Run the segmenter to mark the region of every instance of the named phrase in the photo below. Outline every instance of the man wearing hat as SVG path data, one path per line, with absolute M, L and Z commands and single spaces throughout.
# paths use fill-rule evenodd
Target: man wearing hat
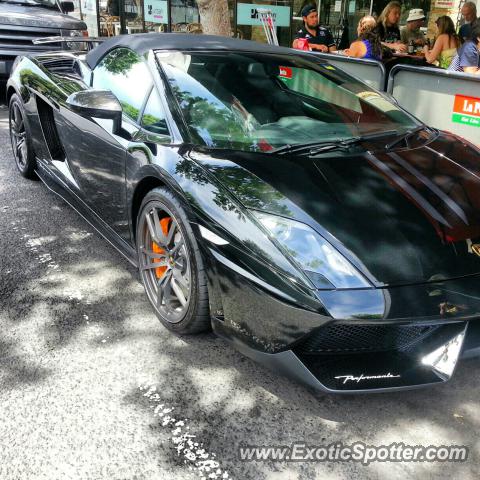
M 298 48 L 298 39 L 306 39 L 308 42 L 311 49 L 315 51 L 326 52 L 331 52 L 336 50 L 336 46 L 331 32 L 326 28 L 319 26 L 318 15 L 315 5 L 307 5 L 302 9 L 301 14 L 303 18 L 304 25 L 296 34 L 295 40 L 293 42 L 293 48 Z
M 425 46 L 425 39 L 424 35 L 420 30 L 424 23 L 426 17 L 422 9 L 413 9 L 409 11 L 409 15 L 407 19 L 407 25 L 401 28 L 401 42 L 405 44 L 409 44 L 413 40 L 416 46 Z

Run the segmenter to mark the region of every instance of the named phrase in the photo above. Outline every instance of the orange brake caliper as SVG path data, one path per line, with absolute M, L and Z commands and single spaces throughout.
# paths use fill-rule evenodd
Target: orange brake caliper
M 167 236 L 169 229 L 171 221 L 171 217 L 165 217 L 160 220 L 160 224 L 163 234 Z M 167 266 L 162 266 L 155 268 L 155 274 L 157 278 L 161 278 L 164 274 L 167 269 Z M 152 249 L 154 253 L 160 254 L 164 254 L 165 250 L 159 246 L 156 242 L 152 241 Z M 153 258 L 153 263 L 158 263 L 162 261 L 162 259 Z

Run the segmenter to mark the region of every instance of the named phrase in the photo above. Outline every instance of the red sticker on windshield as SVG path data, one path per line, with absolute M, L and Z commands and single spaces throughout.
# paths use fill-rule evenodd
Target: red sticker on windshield
M 279 77 L 291 79 L 293 74 L 292 69 L 289 67 L 282 67 L 282 66 L 278 68 L 280 69 Z
M 273 146 L 269 144 L 266 140 L 266 139 L 261 138 L 258 142 L 258 145 L 261 151 L 263 152 L 267 152 L 273 150 Z

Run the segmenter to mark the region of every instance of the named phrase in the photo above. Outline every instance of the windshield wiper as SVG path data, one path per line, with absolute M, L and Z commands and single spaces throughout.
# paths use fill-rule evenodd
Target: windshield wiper
M 288 154 L 293 153 L 302 154 L 315 155 L 338 149 L 348 150 L 351 146 L 366 141 L 398 134 L 396 130 L 389 130 L 348 138 L 344 138 L 329 140 L 318 142 L 313 142 L 301 144 L 286 145 L 272 150 L 267 153 L 271 154 Z
M 320 142 L 316 141 L 316 142 L 303 143 L 295 144 L 288 144 L 281 147 L 276 148 L 269 151 L 266 153 L 273 154 L 281 154 L 279 155 L 290 153 L 302 153 L 307 152 L 316 147 L 323 145 L 332 144 L 333 141 L 324 142 Z M 344 141 L 341 139 L 337 141 Z
M 385 148 L 387 151 L 392 149 L 395 146 L 404 141 L 406 143 L 406 147 L 409 148 L 410 146 L 408 139 L 418 132 L 425 130 L 429 130 L 426 126 L 422 125 L 410 130 L 409 130 L 403 134 L 398 138 L 392 142 L 386 145 Z

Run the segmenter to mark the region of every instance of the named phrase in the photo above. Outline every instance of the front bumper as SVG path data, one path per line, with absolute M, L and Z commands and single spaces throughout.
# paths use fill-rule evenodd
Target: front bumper
M 466 349 L 467 339 L 471 333 L 478 340 L 480 332 L 480 322 L 456 322 L 437 326 L 435 333 L 423 339 L 411 349 L 361 353 L 337 354 L 311 354 L 305 352 L 300 345 L 291 349 L 272 354 L 253 349 L 233 336 L 226 334 L 224 327 L 218 320 L 214 320 L 214 331 L 251 359 L 316 391 L 331 393 L 369 393 L 406 390 L 444 383 L 451 379 L 462 356 L 467 357 L 480 354 L 477 342 L 473 348 Z
M 216 262 L 210 280 L 221 282 L 220 293 L 221 315 L 214 316 L 213 325 L 214 331 L 247 356 L 317 391 L 345 393 L 376 392 L 409 389 L 446 382 L 451 378 L 460 358 L 480 354 L 480 289 L 479 278 L 468 278 L 435 285 L 421 285 L 391 288 L 381 292 L 329 292 L 323 301 L 331 315 L 325 315 L 321 309 L 315 312 L 294 306 L 269 293 L 246 277 Z

